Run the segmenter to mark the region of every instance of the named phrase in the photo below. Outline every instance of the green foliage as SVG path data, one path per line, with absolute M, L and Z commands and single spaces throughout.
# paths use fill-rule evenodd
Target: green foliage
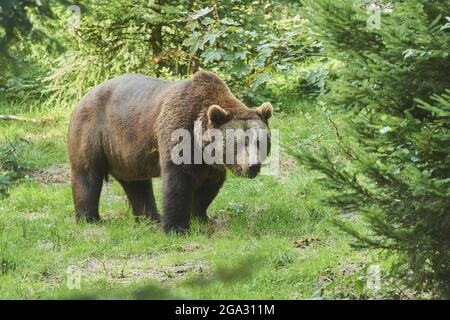
M 210 69 L 221 73 L 239 95 L 251 100 L 258 100 L 254 93 L 272 78 L 273 73 L 291 71 L 294 64 L 317 50 L 311 45 L 312 41 L 300 29 L 302 22 L 297 12 L 299 5 L 288 1 L 279 2 L 268 1 L 265 7 L 253 1 L 239 1 L 231 0 L 214 2 L 186 0 L 182 1 L 98 1 L 86 4 L 86 9 L 82 14 L 81 27 L 70 34 L 67 30 L 68 42 L 68 50 L 55 64 L 54 71 L 47 80 L 54 99 L 46 103 L 51 105 L 64 100 L 70 102 L 78 98 L 89 88 L 108 78 L 128 72 L 136 72 L 169 78 L 184 78 L 200 68 Z
M 303 99 L 315 99 L 320 95 L 324 94 L 329 91 L 328 83 L 332 80 L 336 78 L 334 71 L 336 67 L 336 61 L 330 60 L 326 57 L 322 57 L 318 59 L 311 59 L 309 63 L 305 63 L 299 68 L 300 70 L 298 71 L 299 75 L 296 88 Z
M 312 50 L 310 41 L 300 29 L 302 21 L 297 13 L 300 6 L 284 2 L 278 3 L 269 1 L 265 6 L 248 1 L 224 1 L 216 6 L 204 8 L 189 16 L 186 27 L 190 31 L 183 43 L 203 68 L 216 70 L 226 75 L 226 80 L 248 99 L 253 99 L 257 90 L 271 79 L 273 74 L 281 72 L 286 73 L 292 70 L 294 63 L 303 60 Z
M 430 289 L 443 296 L 450 296 L 450 210 L 449 201 L 450 179 L 449 175 L 450 161 L 449 107 L 450 103 L 450 61 L 448 54 L 450 47 L 450 36 L 448 31 L 450 11 L 447 1 L 431 1 L 419 0 L 403 2 L 377 1 L 382 8 L 381 29 L 371 29 L 367 27 L 368 14 L 366 5 L 349 0 L 322 0 L 307 2 L 310 24 L 318 38 L 322 41 L 329 56 L 343 63 L 337 73 L 338 79 L 330 83 L 331 91 L 323 100 L 341 114 L 343 109 L 348 110 L 348 127 L 347 132 L 331 121 L 339 139 L 339 143 L 333 154 L 302 149 L 296 154 L 305 164 L 324 173 L 327 178 L 325 183 L 337 192 L 330 202 L 348 211 L 363 212 L 372 232 L 363 234 L 347 223 L 338 222 L 342 227 L 360 240 L 360 244 L 381 248 L 397 256 L 397 265 L 392 272 L 400 279 L 406 280 L 410 285 L 419 290 Z
M 11 1 L 1 1 L 0 6 L 0 68 L 2 72 L 0 76 L 0 101 L 11 103 L 33 102 L 45 99 L 45 93 L 43 79 L 49 71 L 52 64 L 52 59 L 62 52 L 63 47 L 56 31 L 60 29 L 56 20 L 61 4 L 68 3 L 64 0 L 48 0 L 44 1 L 26 0 L 15 0 Z
M 11 63 L 12 58 L 7 48 L 22 35 L 26 34 L 33 31 L 35 35 L 40 35 L 38 30 L 33 30 L 33 24 L 30 17 L 30 11 L 34 11 L 43 16 L 51 16 L 52 13 L 49 5 L 49 1 L 25 0 L 11 0 L 7 1 L 1 1 L 0 6 L 0 66 L 4 67 Z

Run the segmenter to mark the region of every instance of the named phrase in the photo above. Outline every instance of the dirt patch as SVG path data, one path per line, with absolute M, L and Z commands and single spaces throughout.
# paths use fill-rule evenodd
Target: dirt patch
M 300 239 L 294 241 L 294 247 L 299 248 L 305 248 L 311 245 L 312 244 L 319 244 L 322 242 L 318 237 L 314 236 L 306 236 L 308 237 L 303 237 Z
M 327 268 L 322 272 L 317 281 L 317 285 L 319 296 L 326 299 L 328 296 L 335 297 L 344 294 L 341 298 L 356 298 L 353 296 L 345 296 L 350 292 L 354 292 L 354 281 L 350 280 L 351 281 L 344 280 L 360 272 L 363 265 L 364 264 L 355 262 L 353 263 L 342 263 L 338 264 L 336 268 Z M 345 277 L 339 283 L 333 284 L 337 278 L 343 276 Z
M 347 277 L 348 276 L 350 276 L 358 272 L 362 268 L 362 264 L 360 263 L 343 263 L 338 265 L 338 272 Z
M 154 271 L 164 274 L 161 278 L 163 281 L 167 281 L 170 279 L 184 277 L 190 274 L 200 274 L 204 273 L 209 270 L 205 262 L 186 262 L 186 263 L 171 265 L 164 266 L 161 268 Z
M 43 184 L 62 184 L 70 182 L 70 177 L 69 168 L 66 166 L 54 166 L 45 169 L 30 173 L 28 176 L 31 179 L 33 179 Z
M 25 212 L 27 213 L 23 213 L 23 215 L 22 215 L 25 219 L 33 221 L 34 220 L 44 219 L 49 218 L 49 214 L 46 212 Z
M 296 159 L 292 157 L 285 154 L 282 154 L 280 158 L 280 172 L 283 176 L 287 174 L 293 169 L 298 166 L 298 163 Z
M 38 240 L 37 245 L 38 248 L 44 250 L 48 251 L 53 250 L 55 246 L 53 242 L 49 240 L 43 239 L 42 240 Z
M 190 243 L 188 244 L 182 245 L 178 245 L 174 248 L 178 251 L 183 252 L 193 252 L 198 250 L 199 248 L 200 250 L 200 245 L 196 243 Z
M 84 230 L 83 233 L 83 237 L 87 240 L 89 240 L 101 237 L 103 238 L 107 235 L 105 227 L 91 227 L 89 228 Z
M 360 271 L 362 267 L 362 263 L 340 263 L 336 268 L 335 270 L 331 270 L 330 268 L 325 269 L 322 275 L 319 279 L 318 284 L 319 282 L 319 287 L 323 287 L 328 284 L 334 281 L 335 279 L 338 275 L 342 275 L 346 277 L 348 277 Z
M 358 213 L 353 211 L 343 211 L 343 212 L 339 214 L 339 217 L 344 220 L 349 220 L 347 221 L 353 222 L 357 221 L 358 217 Z
M 155 267 L 154 262 L 150 257 L 136 256 L 135 257 L 113 258 L 99 259 L 91 258 L 82 262 L 80 268 L 83 277 L 94 279 L 104 278 L 113 283 L 121 283 L 121 284 L 134 282 L 142 280 L 155 280 L 159 282 L 169 282 L 182 280 L 188 276 L 194 274 L 198 275 L 210 270 L 206 263 L 201 261 L 197 262 L 189 261 L 178 264 L 166 265 Z
M 212 236 L 222 237 L 226 236 L 228 233 L 228 222 L 227 218 L 223 215 L 220 215 L 213 217 L 209 222 L 207 226 L 207 231 L 208 237 L 214 237 Z
M 41 141 L 45 140 L 54 141 L 57 139 L 60 139 L 64 137 L 58 128 L 54 127 L 46 127 L 46 130 L 42 131 L 34 132 L 29 132 L 24 135 L 25 140 L 36 141 Z M 34 119 L 32 120 L 36 120 L 41 124 L 53 124 L 58 122 L 62 119 L 58 119 L 54 117 L 50 118 L 40 119 Z
M 333 282 L 336 277 L 336 275 L 330 268 L 326 268 L 322 274 L 318 279 L 317 283 L 317 287 L 318 287 L 320 291 L 323 291 L 325 287 L 329 284 Z

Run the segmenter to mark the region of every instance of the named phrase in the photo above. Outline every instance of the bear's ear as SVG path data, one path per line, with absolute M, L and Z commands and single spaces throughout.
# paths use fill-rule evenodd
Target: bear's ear
M 272 103 L 266 102 L 257 108 L 256 109 L 257 114 L 258 114 L 263 121 L 267 123 L 269 119 L 272 115 L 273 111 L 273 108 L 271 104 Z
M 212 105 L 208 108 L 207 113 L 207 115 L 210 126 L 211 125 L 214 127 L 218 127 L 231 119 L 231 114 L 227 111 L 217 105 Z

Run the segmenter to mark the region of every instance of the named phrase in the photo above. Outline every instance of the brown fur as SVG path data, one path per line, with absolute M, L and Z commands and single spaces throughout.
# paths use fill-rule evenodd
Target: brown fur
M 170 159 L 170 151 L 176 142 L 171 141 L 171 134 L 175 129 L 184 128 L 193 133 L 195 120 L 201 120 L 204 128 L 217 127 L 233 119 L 261 119 L 266 123 L 272 112 L 271 104 L 263 104 L 260 108 L 249 109 L 231 93 L 225 83 L 213 73 L 202 71 L 195 74 L 192 80 L 173 82 L 160 80 L 137 74 L 125 75 L 108 81 L 92 89 L 76 106 L 71 117 L 68 136 L 69 157 L 71 168 L 72 187 L 77 219 L 83 218 L 90 222 L 99 221 L 98 205 L 103 179 L 110 174 L 120 182 L 126 193 L 135 215 L 159 219 L 152 190 L 151 178 L 162 176 L 163 180 L 164 208 L 164 227 L 166 231 L 181 231 L 188 228 L 190 214 L 197 216 L 202 220 L 207 220 L 206 209 L 217 194 L 225 179 L 225 166 L 221 165 L 192 164 L 174 165 Z

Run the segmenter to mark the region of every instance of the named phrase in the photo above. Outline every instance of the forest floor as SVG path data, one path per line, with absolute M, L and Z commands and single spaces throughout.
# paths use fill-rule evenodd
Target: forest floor
M 100 210 L 104 223 L 96 225 L 75 223 L 66 150 L 66 134 L 69 111 L 24 111 L 23 107 L 1 106 L 2 113 L 16 114 L 21 110 L 20 116 L 45 120 L 39 123 L 4 120 L 0 122 L 0 143 L 9 161 L 25 173 L 8 191 L 9 195 L 0 200 L 0 299 L 72 298 L 76 297 L 115 298 L 266 299 L 297 299 L 370 298 L 378 296 L 366 287 L 366 266 L 376 262 L 376 256 L 372 252 L 353 249 L 350 245 L 353 240 L 337 229 L 332 222 L 332 218 L 349 219 L 360 225 L 357 216 L 351 213 L 342 213 L 323 205 L 321 200 L 328 195 L 317 182 L 318 175 L 298 165 L 295 159 L 282 152 L 280 173 L 275 176 L 260 176 L 254 179 L 235 178 L 229 173 L 226 183 L 208 211 L 212 222 L 204 225 L 194 221 L 191 232 L 186 236 L 166 235 L 158 225 L 134 222 L 130 209 L 120 185 L 112 179 L 103 186 Z M 271 121 L 271 127 L 280 130 L 281 144 L 294 147 L 299 144 L 318 144 L 327 147 L 335 138 L 322 113 L 308 112 L 286 113 L 278 112 Z M 160 180 L 155 178 L 154 184 L 158 207 L 161 208 Z

